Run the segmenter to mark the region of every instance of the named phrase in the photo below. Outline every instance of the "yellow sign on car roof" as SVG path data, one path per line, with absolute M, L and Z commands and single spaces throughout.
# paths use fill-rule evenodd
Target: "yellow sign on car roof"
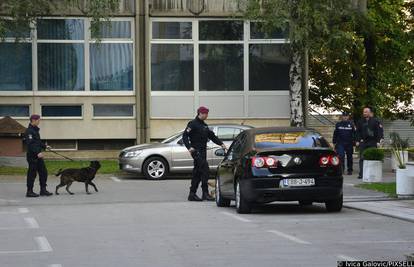
M 291 132 L 287 133 L 271 133 L 257 134 L 255 137 L 255 143 L 259 143 L 268 142 L 272 143 L 291 144 L 295 144 L 299 143 L 300 138 L 305 135 L 305 132 Z

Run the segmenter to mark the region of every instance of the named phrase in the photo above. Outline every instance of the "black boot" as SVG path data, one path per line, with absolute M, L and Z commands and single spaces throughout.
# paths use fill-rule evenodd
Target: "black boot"
M 42 188 L 40 192 L 40 196 L 51 196 L 54 194 L 50 192 L 45 189 L 47 188 Z
M 188 197 L 188 201 L 201 201 L 203 200 L 199 198 L 196 194 L 197 193 L 190 192 L 190 193 Z
M 36 193 L 32 191 L 34 190 L 29 190 L 28 188 L 26 195 L 26 197 L 31 198 L 38 197 L 40 196 Z
M 202 200 L 210 201 L 214 201 L 216 199 L 212 197 L 208 192 L 204 192 L 202 196 Z
M 353 171 L 352 170 L 348 170 L 347 175 L 352 175 L 353 173 Z

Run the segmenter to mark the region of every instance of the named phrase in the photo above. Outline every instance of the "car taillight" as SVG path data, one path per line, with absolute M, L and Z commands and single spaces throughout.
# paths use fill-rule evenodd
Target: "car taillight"
M 276 168 L 277 166 L 277 160 L 271 157 L 253 157 L 252 160 L 252 165 L 257 168 Z
M 329 165 L 334 166 L 338 166 L 340 164 L 340 160 L 337 156 L 333 156 L 329 155 L 331 156 L 322 156 L 319 161 L 320 166 L 323 167 L 327 167 Z

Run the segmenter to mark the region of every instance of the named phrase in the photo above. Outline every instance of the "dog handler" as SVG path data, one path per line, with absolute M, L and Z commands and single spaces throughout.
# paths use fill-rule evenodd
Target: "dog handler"
M 39 195 L 33 191 L 34 183 L 37 173 L 39 174 L 40 191 L 40 196 L 49 196 L 54 195 L 46 190 L 48 173 L 44 161 L 44 155 L 41 151 L 51 147 L 45 145 L 41 140 L 39 132 L 40 116 L 33 113 L 30 118 L 30 123 L 25 133 L 25 141 L 27 145 L 27 161 L 29 165 L 27 175 L 27 190 L 26 197 L 38 197 Z
M 210 196 L 208 190 L 209 168 L 207 160 L 207 143 L 209 139 L 226 150 L 225 145 L 209 128 L 205 121 L 208 116 L 209 109 L 202 106 L 197 111 L 197 117 L 193 120 L 189 122 L 183 134 L 183 141 L 194 160 L 194 165 L 190 191 L 188 198 L 189 201 L 201 201 L 203 200 L 212 201 L 215 199 Z M 201 200 L 197 195 L 196 192 L 199 185 L 201 180 L 202 185 L 201 187 L 203 192 Z

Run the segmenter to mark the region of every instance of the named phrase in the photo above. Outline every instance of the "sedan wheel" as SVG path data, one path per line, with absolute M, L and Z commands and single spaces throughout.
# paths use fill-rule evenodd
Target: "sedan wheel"
M 251 204 L 245 200 L 242 194 L 239 181 L 237 181 L 235 190 L 236 198 L 236 211 L 241 214 L 246 214 L 251 212 Z
M 144 164 L 143 168 L 144 174 L 147 179 L 154 180 L 160 180 L 165 178 L 168 172 L 168 169 L 167 164 L 165 160 L 159 157 L 155 157 L 148 159 Z
M 340 212 L 342 210 L 343 204 L 343 196 L 342 194 L 339 198 L 325 202 L 325 205 L 328 212 Z
M 216 178 L 216 189 L 215 187 L 216 193 L 216 205 L 219 207 L 229 207 L 231 203 L 231 200 L 223 198 L 221 193 L 220 182 L 218 175 Z

